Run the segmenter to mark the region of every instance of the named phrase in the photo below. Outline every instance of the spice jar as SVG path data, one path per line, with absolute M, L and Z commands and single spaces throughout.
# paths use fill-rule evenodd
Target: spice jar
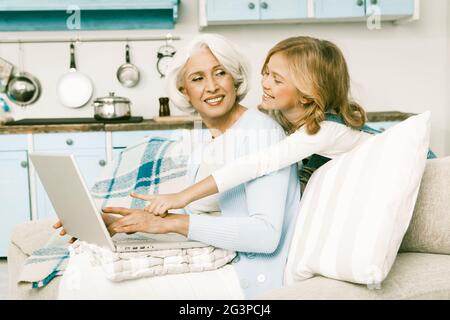
M 161 117 L 170 116 L 169 99 L 170 98 L 164 97 L 160 97 L 159 100 L 160 105 L 159 112 L 159 116 Z

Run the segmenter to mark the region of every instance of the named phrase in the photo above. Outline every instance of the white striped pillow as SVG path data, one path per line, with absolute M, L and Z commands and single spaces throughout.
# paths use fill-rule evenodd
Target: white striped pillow
M 301 201 L 300 210 L 296 224 L 285 271 L 285 285 L 289 285 L 298 280 L 304 280 L 317 274 L 327 277 L 362 284 L 379 284 L 385 279 L 395 259 L 403 237 L 409 225 L 418 193 L 420 182 L 425 166 L 430 134 L 430 111 L 410 118 L 381 134 L 372 137 L 357 148 L 330 161 L 315 172 L 309 181 Z

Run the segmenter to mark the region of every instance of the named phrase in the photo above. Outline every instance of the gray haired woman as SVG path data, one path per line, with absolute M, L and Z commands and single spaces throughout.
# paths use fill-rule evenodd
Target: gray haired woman
M 192 203 L 184 209 L 184 213 L 159 216 L 140 209 L 116 208 L 103 208 L 104 214 L 119 214 L 124 216 L 107 226 L 111 234 L 136 232 L 159 233 L 175 232 L 184 235 L 190 239 L 203 242 L 214 246 L 238 252 L 237 258 L 230 264 L 214 271 L 168 275 L 118 283 L 109 282 L 101 273 L 100 267 L 92 267 L 83 255 L 72 257 L 68 267 L 82 274 L 75 287 L 69 276 L 64 275 L 60 288 L 60 298 L 114 298 L 175 299 L 232 299 L 253 298 L 266 291 L 281 287 L 283 282 L 283 274 L 294 225 L 294 220 L 298 212 L 300 193 L 295 164 L 241 185 L 222 193 Z M 241 53 L 225 38 L 217 35 L 203 34 L 192 41 L 183 52 L 179 52 L 167 79 L 167 89 L 172 102 L 182 110 L 198 112 L 210 133 L 210 138 L 193 152 L 188 170 L 188 184 L 192 184 L 208 176 L 214 171 L 234 159 L 262 149 L 283 139 L 286 135 L 280 125 L 268 116 L 254 108 L 248 109 L 240 104 L 249 89 L 249 69 Z M 255 140 L 255 132 L 260 139 Z

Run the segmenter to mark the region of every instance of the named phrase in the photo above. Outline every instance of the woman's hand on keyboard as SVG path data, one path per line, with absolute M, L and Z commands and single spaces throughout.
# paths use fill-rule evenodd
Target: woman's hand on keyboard
M 131 197 L 151 202 L 150 204 L 144 208 L 146 212 L 165 217 L 170 209 L 178 209 L 183 208 L 189 203 L 185 199 L 182 193 L 178 193 L 158 195 L 146 195 L 135 193 L 134 192 L 130 194 Z
M 126 233 L 141 232 L 159 234 L 174 232 L 182 234 L 186 236 L 188 233 L 189 217 L 184 214 L 169 214 L 169 216 L 165 218 L 151 214 L 141 209 L 133 209 L 117 207 L 106 207 L 102 209 L 103 213 L 110 214 L 118 214 L 123 217 L 109 225 L 108 230 L 115 233 Z

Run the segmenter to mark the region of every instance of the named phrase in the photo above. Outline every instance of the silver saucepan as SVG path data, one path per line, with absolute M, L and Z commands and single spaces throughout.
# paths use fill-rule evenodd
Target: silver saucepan
M 129 99 L 123 97 L 119 97 L 115 96 L 114 92 L 110 92 L 109 95 L 110 96 L 97 98 L 93 103 L 94 109 L 94 117 L 98 120 L 105 120 L 127 119 L 131 117 L 131 103 Z
M 129 54 L 130 49 L 128 44 L 126 44 L 126 63 L 122 64 L 117 71 L 116 76 L 119 82 L 124 86 L 128 88 L 129 88 L 133 87 L 137 85 L 140 79 L 140 74 L 139 70 L 135 65 L 130 62 L 130 52 Z

